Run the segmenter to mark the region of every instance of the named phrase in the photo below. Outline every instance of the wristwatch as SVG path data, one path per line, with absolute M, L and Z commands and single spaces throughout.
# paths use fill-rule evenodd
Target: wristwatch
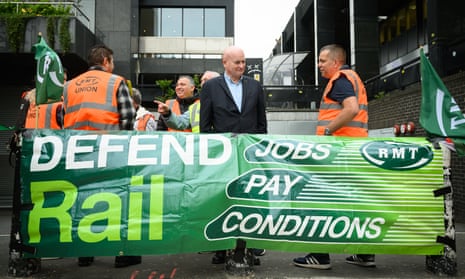
M 327 136 L 331 136 L 332 135 L 330 130 L 327 126 L 324 130 L 324 135 Z

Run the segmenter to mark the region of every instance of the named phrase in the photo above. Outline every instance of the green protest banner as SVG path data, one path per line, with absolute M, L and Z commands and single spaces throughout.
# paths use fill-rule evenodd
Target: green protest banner
M 37 257 L 52 256 L 70 257 L 92 255 L 99 256 L 183 253 L 234 248 L 236 238 L 246 239 L 249 246 L 274 250 L 343 253 L 408 254 L 436 255 L 443 253 L 443 245 L 436 242 L 438 236 L 444 235 L 443 198 L 434 196 L 433 192 L 443 186 L 442 153 L 432 149 L 430 143 L 420 138 L 356 138 L 301 136 L 164 133 L 128 131 L 101 132 L 62 130 L 34 130 L 24 136 L 21 161 L 21 187 L 22 195 L 21 234 L 25 245 L 35 248 Z

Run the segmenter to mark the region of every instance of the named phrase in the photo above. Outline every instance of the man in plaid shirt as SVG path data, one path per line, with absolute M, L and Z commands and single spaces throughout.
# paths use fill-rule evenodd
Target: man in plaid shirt
M 64 99 L 63 106 L 64 118 L 63 129 L 90 130 L 133 130 L 136 113 L 132 100 L 129 89 L 124 78 L 112 73 L 114 68 L 113 57 L 113 51 L 109 48 L 103 45 L 98 45 L 92 48 L 88 57 L 89 70 L 66 83 L 64 87 L 63 97 Z M 141 256 L 117 256 L 115 259 L 115 267 L 123 267 L 141 263 Z M 92 264 L 94 257 L 79 257 L 78 262 L 78 266 L 88 266 Z

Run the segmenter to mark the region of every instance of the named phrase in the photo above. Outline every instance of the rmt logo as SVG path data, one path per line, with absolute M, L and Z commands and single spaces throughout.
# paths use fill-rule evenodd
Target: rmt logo
M 361 146 L 360 151 L 365 160 L 378 167 L 389 170 L 411 170 L 420 168 L 430 163 L 433 158 L 433 153 L 430 147 L 416 144 L 399 142 L 383 141 L 374 141 Z

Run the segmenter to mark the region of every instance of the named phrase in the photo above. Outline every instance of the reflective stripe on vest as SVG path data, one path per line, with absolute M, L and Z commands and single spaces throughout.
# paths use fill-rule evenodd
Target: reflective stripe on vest
M 335 119 L 342 109 L 342 105 L 335 101 L 327 97 L 333 86 L 334 81 L 338 79 L 343 74 L 352 85 L 359 105 L 359 112 L 351 121 L 336 131 L 332 132 L 334 136 L 351 136 L 364 137 L 368 136 L 368 106 L 366 92 L 364 85 L 356 73 L 352 70 L 341 70 L 333 76 L 329 81 L 325 89 L 320 106 L 320 111 L 318 116 L 317 131 L 316 135 L 324 135 L 324 128 L 329 125 L 329 123 Z
M 29 107 L 24 127 L 28 129 L 61 129 L 61 125 L 57 121 L 58 114 L 57 116 L 57 111 L 61 112 L 62 102 L 57 102 L 48 104 L 43 104 L 36 106 L 31 106 Z
M 200 101 L 189 106 L 189 117 L 191 128 L 193 133 L 200 133 Z
M 117 108 L 117 94 L 118 86 L 124 81 L 122 77 L 98 70 L 91 70 L 81 75 L 65 84 L 64 93 L 64 106 L 65 110 L 64 123 L 64 128 L 69 129 L 96 130 L 119 130 L 119 114 Z

